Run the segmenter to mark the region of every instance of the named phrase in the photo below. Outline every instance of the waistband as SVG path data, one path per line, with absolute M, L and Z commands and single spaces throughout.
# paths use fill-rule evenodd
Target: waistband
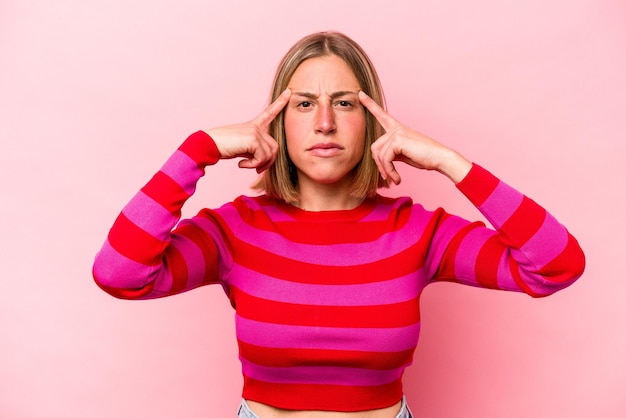
M 238 411 L 237 418 L 259 418 L 249 407 L 245 399 L 243 399 Z M 414 418 L 407 403 L 405 397 L 402 397 L 401 408 L 395 418 Z

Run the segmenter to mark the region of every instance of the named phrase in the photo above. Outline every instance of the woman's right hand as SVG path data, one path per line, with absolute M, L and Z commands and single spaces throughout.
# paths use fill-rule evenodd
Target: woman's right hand
M 291 91 L 287 88 L 278 98 L 256 117 L 247 123 L 225 126 L 212 129 L 207 132 L 215 142 L 222 159 L 242 158 L 237 165 L 242 168 L 254 168 L 259 173 L 267 169 L 274 163 L 278 150 L 278 143 L 268 132 L 269 125 L 289 102 Z

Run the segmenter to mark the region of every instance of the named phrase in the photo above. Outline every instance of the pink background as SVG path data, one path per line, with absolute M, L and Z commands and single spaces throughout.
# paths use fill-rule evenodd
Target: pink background
M 146 302 L 118 301 L 98 290 L 90 276 L 91 263 L 118 211 L 190 132 L 252 118 L 264 107 L 275 65 L 289 46 L 306 33 L 328 29 L 343 30 L 363 45 L 379 69 L 391 113 L 406 123 L 453 146 L 543 204 L 578 237 L 589 259 L 585 276 L 571 288 L 545 300 L 442 283 L 431 287 L 424 293 L 423 334 L 414 363 L 405 376 L 406 394 L 417 417 L 570 417 L 624 417 L 626 413 L 626 281 L 624 276 L 626 129 L 626 3 L 622 0 L 422 0 L 397 5 L 388 1 L 275 1 L 127 0 L 89 1 L 1 0 L 0 5 L 0 212 L 2 272 L 0 311 L 0 416 L 14 418 L 107 417 L 233 417 L 239 401 L 241 380 L 229 303 L 219 287 L 205 288 L 172 298 Z M 431 208 L 441 205 L 472 220 L 480 216 L 444 178 L 405 168 L 403 185 L 387 193 L 409 194 Z M 213 167 L 183 214 L 189 216 L 202 206 L 214 206 L 248 191 L 255 175 L 228 161 Z

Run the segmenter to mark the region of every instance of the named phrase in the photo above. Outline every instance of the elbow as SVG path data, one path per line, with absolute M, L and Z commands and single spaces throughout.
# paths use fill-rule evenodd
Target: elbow
M 97 286 L 102 290 L 108 294 L 118 299 L 128 300 L 132 300 L 149 299 L 149 296 L 152 290 L 152 286 L 146 286 L 139 288 L 128 288 L 116 287 L 110 286 L 105 284 L 105 281 L 101 280 L 94 275 L 94 280 Z
M 125 266 L 121 263 L 117 263 L 102 256 L 103 254 L 99 252 L 94 262 L 92 270 L 92 276 L 96 285 L 102 290 L 115 298 L 129 300 L 146 299 L 151 297 L 154 284 L 151 282 L 145 285 L 145 280 L 136 279 L 143 276 L 132 274 L 132 267 L 127 265 Z
M 581 248 L 576 240 L 570 236 L 570 243 L 561 255 L 541 269 L 542 282 L 540 287 L 541 291 L 531 295 L 534 297 L 546 297 L 570 286 L 582 276 L 586 267 L 586 258 Z

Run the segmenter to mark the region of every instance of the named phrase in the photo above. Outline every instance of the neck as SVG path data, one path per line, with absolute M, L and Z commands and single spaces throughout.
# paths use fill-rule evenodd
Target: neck
M 350 187 L 346 182 L 342 182 L 330 184 L 310 183 L 301 181 L 299 187 L 300 197 L 298 201 L 292 204 L 301 209 L 309 211 L 323 211 L 346 210 L 354 209 L 362 203 L 364 199 L 352 196 L 349 191 Z

